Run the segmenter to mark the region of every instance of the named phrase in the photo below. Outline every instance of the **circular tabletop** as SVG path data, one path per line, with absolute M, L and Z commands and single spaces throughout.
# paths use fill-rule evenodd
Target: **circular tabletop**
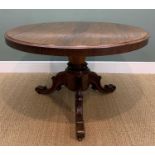
M 27 25 L 22 26 L 12 29 L 5 33 L 5 39 L 7 44 L 13 48 L 27 52 L 33 53 L 53 55 L 62 56 L 71 56 L 80 55 L 91 56 L 108 55 L 129 52 L 141 48 L 147 44 L 149 38 L 149 34 L 141 28 L 127 25 L 113 23 L 97 22 L 56 22 L 52 23 L 47 23 Z

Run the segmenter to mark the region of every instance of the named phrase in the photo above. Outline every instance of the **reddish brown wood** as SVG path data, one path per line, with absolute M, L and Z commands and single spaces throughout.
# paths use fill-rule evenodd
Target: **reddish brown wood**
M 137 27 L 126 25 L 112 23 L 96 22 L 58 22 L 54 23 L 47 23 L 37 24 L 22 26 L 15 28 L 5 33 L 5 38 L 8 45 L 12 47 L 23 51 L 32 53 L 53 55 L 62 56 L 92 56 L 106 55 L 122 53 L 129 52 L 141 48 L 147 44 L 149 38 L 149 34 L 142 29 Z
M 45 86 L 38 86 L 35 90 L 40 94 L 47 94 L 52 93 L 57 90 L 60 90 L 62 85 L 66 86 L 69 90 L 75 91 L 75 112 L 76 132 L 76 136 L 78 140 L 82 140 L 85 136 L 84 122 L 83 117 L 83 98 L 82 91 L 86 91 L 90 85 L 94 90 L 97 90 L 102 93 L 109 93 L 113 92 L 117 88 L 112 84 L 106 85 L 102 87 L 100 81 L 102 78 L 95 73 L 90 71 L 85 60 L 87 56 L 92 56 L 107 55 L 123 53 L 132 51 L 141 48 L 147 44 L 149 39 L 149 34 L 142 29 L 136 27 L 125 25 L 111 23 L 97 22 L 60 22 L 56 23 L 50 23 L 36 24 L 24 26 L 19 27 L 11 30 L 5 33 L 5 40 L 8 45 L 16 49 L 32 53 L 52 55 L 63 56 L 67 56 L 69 60 L 68 66 L 65 71 L 59 72 L 56 76 L 52 77 L 53 83 L 49 89 Z
M 75 110 L 76 132 L 76 136 L 78 140 L 82 140 L 85 136 L 84 124 L 83 115 L 83 98 L 82 91 L 87 90 L 90 85 L 93 86 L 93 89 L 97 90 L 102 93 L 109 93 L 113 92 L 116 88 L 114 85 L 110 84 L 111 85 L 106 85 L 103 87 L 101 86 L 100 79 L 102 78 L 95 73 L 90 71 L 88 67 L 87 68 L 87 63 L 76 65 L 78 64 L 73 64 L 70 62 L 69 61 L 68 66 L 64 72 L 61 72 L 56 75 L 57 76 L 52 77 L 53 81 L 52 87 L 48 88 L 45 86 L 38 86 L 35 90 L 40 94 L 47 94 L 52 93 L 57 90 L 60 90 L 62 85 L 64 85 L 69 89 L 76 92 L 75 99 Z
M 82 92 L 81 90 L 77 90 L 76 92 L 75 99 L 75 114 L 76 130 L 76 136 L 79 141 L 81 141 L 85 136 L 84 122 L 83 117 L 83 97 Z
M 74 55 L 76 56 L 69 56 L 69 58 L 68 58 L 70 63 L 75 64 L 83 64 L 85 61 L 85 56 L 80 56 Z

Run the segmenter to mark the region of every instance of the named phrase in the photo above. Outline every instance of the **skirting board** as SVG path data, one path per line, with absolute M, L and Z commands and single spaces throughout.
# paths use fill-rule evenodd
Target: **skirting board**
M 63 71 L 66 67 L 67 61 L 0 61 L 0 73 L 55 73 L 61 71 Z M 106 62 L 100 61 L 88 61 L 88 65 L 91 70 L 100 73 L 132 73 L 137 74 L 135 73 L 150 74 L 154 74 L 155 72 L 155 62 L 122 62 L 104 61 Z

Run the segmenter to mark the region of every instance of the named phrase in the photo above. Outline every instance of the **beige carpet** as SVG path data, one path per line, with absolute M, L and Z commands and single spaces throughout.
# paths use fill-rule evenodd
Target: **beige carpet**
M 84 115 L 86 131 L 86 137 L 82 142 L 78 142 L 75 138 L 74 117 L 74 93 L 64 88 L 62 90 L 51 95 L 38 95 L 33 89 L 39 84 L 45 84 L 50 85 L 51 81 L 50 80 L 51 75 L 47 74 L 0 74 L 0 145 L 155 145 L 155 75 L 141 75 L 119 74 L 105 74 L 102 80 L 103 83 L 114 83 L 117 87 L 116 92 L 107 95 L 103 95 L 90 89 L 84 93 Z

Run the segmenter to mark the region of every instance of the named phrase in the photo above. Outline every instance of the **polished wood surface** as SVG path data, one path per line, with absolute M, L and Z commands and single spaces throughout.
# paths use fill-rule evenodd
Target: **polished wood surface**
M 109 84 L 102 87 L 100 82 L 101 78 L 100 76 L 99 76 L 95 73 L 90 71 L 88 67 L 87 68 L 87 63 L 81 64 L 82 65 L 77 65 L 70 63 L 68 63 L 68 66 L 65 71 L 61 72 L 59 72 L 56 76 L 52 77 L 52 85 L 49 89 L 45 86 L 37 86 L 35 90 L 40 94 L 49 94 L 55 92 L 53 91 L 58 91 L 63 87 L 61 86 L 65 86 L 70 90 L 75 91 L 75 118 L 76 132 L 76 136 L 78 140 L 82 140 L 85 136 L 85 130 L 83 116 L 83 96 L 82 91 L 84 91 L 86 90 L 91 86 L 93 90 L 97 90 L 100 92 L 105 94 L 114 92 L 116 88 L 117 87 L 112 84 Z
M 149 38 L 149 34 L 142 29 L 137 27 L 119 24 L 112 23 L 96 22 L 58 22 L 54 23 L 47 23 L 37 24 L 22 26 L 15 28 L 5 33 L 6 42 L 11 46 L 17 49 L 22 50 L 28 52 L 44 54 L 66 56 L 82 55 L 87 56 L 103 55 L 107 55 L 127 52 L 141 48 L 147 44 Z
M 58 23 L 47 23 L 30 25 L 26 26 L 22 26 L 11 30 L 5 33 L 6 43 L 10 46 L 17 49 L 24 51 L 33 53 L 54 55 L 63 56 L 68 56 L 69 61 L 68 66 L 65 71 L 59 72 L 56 76 L 52 77 L 53 82 L 51 87 L 49 89 L 45 86 L 38 86 L 35 90 L 40 94 L 48 94 L 61 89 L 63 85 L 69 89 L 75 92 L 75 114 L 76 136 L 78 140 L 82 140 L 85 136 L 85 132 L 83 114 L 83 96 L 82 91 L 86 90 L 91 86 L 93 90 L 97 90 L 102 93 L 109 93 L 113 92 L 117 88 L 113 84 L 109 84 L 102 87 L 100 83 L 101 77 L 95 73 L 90 71 L 85 60 L 87 56 L 94 56 L 116 54 L 123 53 L 135 50 L 141 48 L 147 44 L 149 38 L 149 34 L 142 29 L 136 27 L 118 24 L 97 22 L 60 22 Z

